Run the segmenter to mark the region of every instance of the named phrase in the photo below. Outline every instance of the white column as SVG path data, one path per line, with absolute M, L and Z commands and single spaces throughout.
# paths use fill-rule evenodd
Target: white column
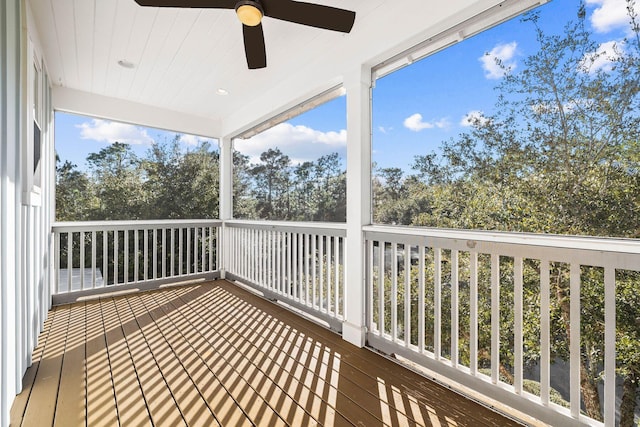
M 231 138 L 224 137 L 220 139 L 220 158 L 219 163 L 220 167 L 219 192 L 219 218 L 224 221 L 232 219 L 233 211 L 233 148 Z M 222 238 L 221 245 L 219 245 L 221 252 L 221 277 L 224 278 L 229 264 L 229 247 L 226 228 L 223 222 L 222 235 L 217 238 Z
M 359 347 L 364 346 L 366 333 L 365 312 L 366 293 L 365 284 L 365 251 L 362 226 L 370 224 L 371 220 L 371 133 L 370 100 L 371 76 L 370 68 L 359 68 L 345 76 L 344 84 L 347 92 L 347 229 L 345 267 L 346 272 L 345 295 L 346 302 L 345 311 L 345 320 L 343 324 L 343 339 Z

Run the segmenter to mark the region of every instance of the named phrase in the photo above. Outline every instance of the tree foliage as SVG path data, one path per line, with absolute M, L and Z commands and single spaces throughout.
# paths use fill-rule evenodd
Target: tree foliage
M 68 161 L 57 166 L 56 219 L 66 221 L 148 219 L 217 218 L 219 201 L 219 152 L 207 141 L 185 152 L 177 135 L 172 141 L 153 144 L 143 158 L 138 158 L 127 144 L 115 143 L 87 156 L 88 172 L 83 172 Z M 333 152 L 316 160 L 294 165 L 288 156 L 276 148 L 264 151 L 256 163 L 251 163 L 249 157 L 238 152 L 233 152 L 233 196 L 234 214 L 235 218 L 308 221 L 344 221 L 346 216 L 346 179 L 339 155 Z

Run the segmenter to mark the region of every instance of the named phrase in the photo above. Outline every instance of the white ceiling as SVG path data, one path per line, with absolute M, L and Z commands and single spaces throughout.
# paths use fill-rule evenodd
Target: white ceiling
M 248 124 L 264 120 L 270 113 L 341 82 L 345 74 L 358 70 L 364 65 L 373 65 L 501 2 L 494 0 L 317 0 L 316 3 L 357 11 L 355 25 L 349 35 L 266 18 L 263 19 L 267 57 L 267 69 L 248 70 L 245 60 L 241 26 L 232 10 L 210 9 L 206 10 L 139 7 L 133 0 L 28 0 L 37 31 L 30 31 L 39 41 L 50 77 L 54 85 L 54 105 L 60 109 L 212 136 L 222 136 Z M 117 65 L 119 60 L 126 60 L 136 65 L 132 70 Z M 215 92 L 222 87 L 230 94 L 222 97 Z

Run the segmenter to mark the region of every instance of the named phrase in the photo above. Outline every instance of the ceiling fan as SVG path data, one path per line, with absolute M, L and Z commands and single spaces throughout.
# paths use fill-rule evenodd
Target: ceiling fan
M 314 27 L 349 33 L 354 23 L 355 17 L 355 12 L 318 4 L 306 3 L 290 0 L 134 0 L 141 6 L 158 7 L 234 9 L 243 26 L 243 33 L 246 58 L 249 69 L 257 69 L 266 67 L 266 57 L 264 37 L 261 21 L 264 16 Z

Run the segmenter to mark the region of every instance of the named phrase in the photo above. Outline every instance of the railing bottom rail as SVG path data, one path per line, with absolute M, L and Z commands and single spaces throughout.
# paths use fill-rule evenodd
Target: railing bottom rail
M 121 295 L 138 292 L 154 290 L 174 286 L 182 286 L 191 285 L 200 282 L 219 279 L 221 274 L 216 270 L 215 272 L 206 272 L 183 277 L 174 277 L 148 280 L 144 282 L 131 283 L 123 285 L 109 285 L 104 287 L 70 292 L 52 295 L 52 306 L 60 305 Z

